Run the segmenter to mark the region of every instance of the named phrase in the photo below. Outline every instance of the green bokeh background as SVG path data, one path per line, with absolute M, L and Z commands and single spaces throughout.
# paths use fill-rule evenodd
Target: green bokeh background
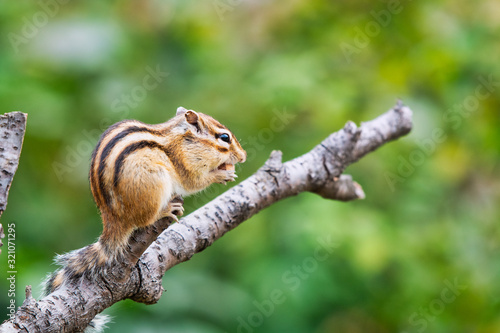
M 105 311 L 113 317 L 109 332 L 500 332 L 499 248 L 500 150 L 500 4 L 496 0 L 346 1 L 258 1 L 216 0 L 196 2 L 178 1 L 69 1 L 44 0 L 3 2 L 0 6 L 0 113 L 18 110 L 28 113 L 28 125 L 20 163 L 10 193 L 8 207 L 1 220 L 4 226 L 15 222 L 17 283 L 16 298 L 18 307 L 23 302 L 25 285 L 32 285 L 38 298 L 44 276 L 55 269 L 52 256 L 93 243 L 101 231 L 100 219 L 90 193 L 87 176 L 91 150 L 107 125 L 128 117 L 155 124 L 169 119 L 179 105 L 210 114 L 230 128 L 252 155 L 239 170 L 240 181 L 255 172 L 275 148 L 283 151 L 285 161 L 305 153 L 348 120 L 367 121 L 390 109 L 400 97 L 414 112 L 414 128 L 409 136 L 382 147 L 346 170 L 364 187 L 366 200 L 348 203 L 333 202 L 308 193 L 282 201 L 257 214 L 191 260 L 168 271 L 162 282 L 167 291 L 157 305 L 148 306 L 124 300 Z M 0 313 L 4 314 L 9 303 L 5 246 L 0 257 Z M 216 184 L 201 195 L 186 200 L 187 213 L 228 189 Z M 154 89 L 144 89 L 151 70 L 162 72 Z M 290 115 L 285 126 L 269 131 L 278 114 Z M 319 261 L 315 254 L 327 242 L 327 257 Z

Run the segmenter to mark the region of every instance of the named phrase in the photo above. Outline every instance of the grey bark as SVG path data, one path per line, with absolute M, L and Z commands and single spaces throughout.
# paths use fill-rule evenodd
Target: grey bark
M 27 114 L 19 112 L 12 112 L 0 116 L 0 198 L 0 217 L 5 210 L 7 203 L 7 199 L 9 191 L 14 175 L 17 170 L 26 126 Z
M 1 217 L 6 208 L 8 195 L 14 175 L 17 170 L 22 146 L 26 127 L 27 114 L 19 112 L 11 112 L 0 116 L 0 217 Z M 5 237 L 2 225 L 0 223 L 0 248 L 3 244 L 1 239 Z
M 282 164 L 280 152 L 274 151 L 266 163 L 253 175 L 173 225 L 171 220 L 163 219 L 148 228 L 137 230 L 130 239 L 128 254 L 121 260 L 110 265 L 103 274 L 82 277 L 77 283 L 67 284 L 37 302 L 27 290 L 27 298 L 17 312 L 16 317 L 3 323 L 0 328 L 7 332 L 73 332 L 82 330 L 99 313 L 116 302 L 128 298 L 141 303 L 152 304 L 159 300 L 164 290 L 161 283 L 163 276 L 168 269 L 191 258 L 195 254 L 205 249 L 222 236 L 256 213 L 282 199 L 307 191 L 315 193 L 328 199 L 345 201 L 364 198 L 363 190 L 350 176 L 341 174 L 346 167 L 377 148 L 408 133 L 412 126 L 412 111 L 399 102 L 395 107 L 377 118 L 358 127 L 350 121 L 340 130 L 332 134 L 309 152 L 293 160 Z

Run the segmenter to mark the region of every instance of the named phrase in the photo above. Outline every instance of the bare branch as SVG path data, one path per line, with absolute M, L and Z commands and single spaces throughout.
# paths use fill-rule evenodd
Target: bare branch
M 8 194 L 14 175 L 17 170 L 26 127 L 27 114 L 20 112 L 12 112 L 0 116 L 0 171 L 0 216 L 1 216 L 6 207 Z
M 306 191 L 311 191 L 329 199 L 345 201 L 346 197 L 364 199 L 364 194 L 360 186 L 348 177 L 339 177 L 346 167 L 385 143 L 398 138 L 408 133 L 412 128 L 411 110 L 399 103 L 395 108 L 358 128 L 353 122 L 348 122 L 342 130 L 332 134 L 310 152 L 286 163 L 281 164 L 281 152 L 274 151 L 268 161 L 252 176 L 186 217 L 166 230 L 144 254 L 140 261 L 143 283 L 137 295 L 154 295 L 148 303 L 156 302 L 161 296 L 161 280 L 166 270 L 183 261 L 189 260 L 195 253 L 202 251 L 227 232 L 263 209 L 279 200 Z
M 3 324 L 0 328 L 14 332 L 72 332 L 82 330 L 96 314 L 118 301 L 129 298 L 139 302 L 151 304 L 157 302 L 164 291 L 161 284 L 164 273 L 173 266 L 189 259 L 196 253 L 205 249 L 222 236 L 256 213 L 279 200 L 306 191 L 316 193 L 325 198 L 344 201 L 365 198 L 361 187 L 348 176 L 341 174 L 346 167 L 384 144 L 408 133 L 412 129 L 411 110 L 400 104 L 377 118 L 358 127 L 349 121 L 344 128 L 332 134 L 308 153 L 286 163 L 281 162 L 281 152 L 274 151 L 267 162 L 255 174 L 173 225 L 167 227 L 171 221 L 159 220 L 152 226 L 135 232 L 129 243 L 129 255 L 121 262 L 113 263 L 102 276 L 89 277 L 85 275 L 77 282 L 65 285 L 36 303 L 30 296 L 26 304 L 20 307 L 14 318 Z
M 0 116 L 0 134 L 2 139 L 0 141 L 0 218 L 6 209 L 8 194 L 14 175 L 17 170 L 26 127 L 27 114 L 19 112 L 12 112 Z M 3 246 L 2 240 L 5 236 L 2 225 L 0 223 L 0 247 Z

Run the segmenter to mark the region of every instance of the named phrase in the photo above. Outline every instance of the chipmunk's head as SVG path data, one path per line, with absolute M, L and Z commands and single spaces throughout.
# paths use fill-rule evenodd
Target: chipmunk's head
M 176 116 L 180 118 L 180 123 L 184 133 L 184 155 L 186 159 L 187 165 L 195 165 L 199 166 L 199 170 L 192 170 L 193 172 L 202 174 L 209 173 L 220 174 L 224 172 L 233 175 L 226 180 L 234 180 L 234 165 L 237 163 L 243 163 L 246 159 L 246 153 L 234 135 L 223 125 L 213 118 L 205 114 L 179 107 Z M 224 182 L 223 180 L 217 182 Z

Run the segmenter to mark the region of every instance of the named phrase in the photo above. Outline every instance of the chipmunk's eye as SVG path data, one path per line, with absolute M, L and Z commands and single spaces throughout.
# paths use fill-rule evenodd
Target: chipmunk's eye
M 226 133 L 221 133 L 223 134 L 218 134 L 217 137 L 221 139 L 221 140 L 225 142 L 230 143 L 230 136 Z

